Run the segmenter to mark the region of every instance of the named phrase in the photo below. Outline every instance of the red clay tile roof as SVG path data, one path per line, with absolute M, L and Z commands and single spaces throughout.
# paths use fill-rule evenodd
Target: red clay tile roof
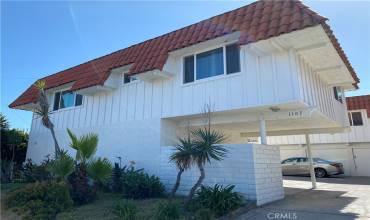
M 346 98 L 347 108 L 349 110 L 353 110 L 366 109 L 367 111 L 367 115 L 369 119 L 370 117 L 370 95 L 364 95 L 362 96 L 358 96 L 348 97 Z
M 47 89 L 59 86 L 73 81 L 72 90 L 77 90 L 97 85 L 103 85 L 105 81 L 108 77 L 111 69 L 129 64 L 133 64 L 129 71 L 129 74 L 136 74 L 156 69 L 162 70 L 168 56 L 169 52 L 222 36 L 233 32 L 240 31 L 239 45 L 244 45 L 294 31 L 322 24 L 337 51 L 351 73 L 356 82 L 360 82 L 357 77 L 344 53 L 329 27 L 325 22 L 327 19 L 314 12 L 298 1 L 290 0 L 288 1 L 258 1 L 243 7 L 202 21 L 197 23 L 146 41 L 115 52 L 107 55 L 43 78 L 46 81 Z M 37 101 L 37 93 L 35 88 L 31 85 L 22 95 L 8 106 L 12 108 Z

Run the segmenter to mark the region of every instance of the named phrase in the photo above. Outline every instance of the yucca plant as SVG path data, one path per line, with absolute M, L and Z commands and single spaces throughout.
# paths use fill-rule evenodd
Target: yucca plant
M 90 177 L 95 181 L 98 186 L 101 186 L 110 176 L 112 172 L 112 165 L 107 158 L 99 158 L 89 162 L 87 166 L 87 172 Z
M 89 159 L 90 160 L 95 154 L 97 149 L 98 141 L 98 135 L 96 134 L 90 133 L 86 135 L 84 135 L 79 138 L 69 129 L 67 129 L 68 134 L 71 140 L 70 147 L 71 147 L 76 150 L 76 161 L 80 162 L 86 165 Z
M 207 121 L 207 126 L 193 130 L 191 133 L 193 138 L 194 147 L 193 158 L 194 162 L 197 166 L 200 172 L 200 175 L 197 181 L 191 189 L 187 198 L 186 203 L 189 204 L 195 193 L 198 187 L 200 187 L 205 177 L 205 173 L 204 166 L 207 163 L 211 163 L 211 159 L 218 161 L 223 160 L 227 153 L 227 149 L 222 145 L 227 139 L 225 135 L 221 132 L 216 131 L 211 129 L 211 109 L 209 105 L 205 107 L 206 109 L 204 114 Z
M 57 177 L 63 180 L 67 180 L 67 177 L 73 172 L 74 168 L 74 161 L 72 157 L 68 155 L 67 151 L 60 151 L 59 155 L 58 156 L 55 160 L 53 160 L 49 166 L 49 171 Z
M 184 139 L 180 138 L 179 140 L 180 144 L 179 144 L 175 147 L 175 151 L 171 154 L 170 159 L 170 161 L 175 162 L 176 165 L 178 169 L 178 172 L 175 184 L 171 192 L 171 197 L 175 197 L 174 196 L 180 184 L 181 178 L 182 173 L 186 170 L 190 168 L 193 162 L 192 156 L 194 152 L 194 145 L 192 141 L 188 135 L 188 139 Z
M 53 141 L 54 139 L 55 153 L 56 158 L 60 152 L 60 148 L 57 140 L 56 137 L 54 129 L 54 125 L 51 121 L 49 115 L 52 113 L 49 109 L 50 106 L 47 97 L 45 93 L 46 83 L 42 80 L 38 80 L 34 85 L 38 90 L 38 103 L 37 101 L 38 106 L 35 108 L 34 113 L 40 117 L 43 125 L 48 129 L 49 129 L 52 135 Z

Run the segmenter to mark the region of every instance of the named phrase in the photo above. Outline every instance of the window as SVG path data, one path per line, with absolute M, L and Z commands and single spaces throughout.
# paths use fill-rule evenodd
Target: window
M 202 53 L 196 55 L 196 80 L 201 79 L 213 76 L 220 75 L 224 74 L 223 52 L 223 48 L 219 48 L 214 50 L 213 50 Z
M 226 46 L 226 60 L 227 74 L 231 74 L 233 73 L 240 72 L 240 57 L 239 47 L 235 44 L 230 45 Z
M 193 82 L 194 80 L 194 56 L 184 57 L 184 83 Z
M 341 88 L 339 87 L 333 87 L 334 92 L 334 96 L 336 100 L 342 103 L 343 103 L 344 95 L 344 94 Z
M 362 126 L 363 124 L 362 116 L 361 112 L 349 112 L 348 115 L 350 126 Z
M 290 158 L 285 160 L 281 163 L 283 164 L 297 163 L 295 162 L 297 162 L 297 158 Z
M 298 158 L 297 161 L 299 163 L 303 163 L 307 162 L 307 158 Z
M 123 79 L 124 82 L 122 83 L 126 84 L 134 81 L 138 79 L 137 78 L 132 76 L 127 75 L 129 74 L 124 74 L 124 81 Z
M 69 91 L 63 91 L 59 92 L 56 92 L 54 96 L 53 110 L 55 111 L 56 110 L 70 107 L 83 105 L 82 104 L 82 102 L 83 96 L 80 94 L 76 94 L 75 92 Z
M 232 44 L 223 47 L 200 53 L 185 57 L 184 58 L 183 71 L 184 75 L 183 80 L 184 83 L 194 82 L 195 78 L 197 80 L 219 75 L 230 74 L 240 72 L 240 53 L 238 45 Z

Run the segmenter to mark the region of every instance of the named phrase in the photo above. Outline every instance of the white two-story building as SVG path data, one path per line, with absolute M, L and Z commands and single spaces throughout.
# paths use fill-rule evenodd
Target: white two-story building
M 228 135 L 227 147 L 231 150 L 226 160 L 207 166 L 205 184 L 235 184 L 236 189 L 261 204 L 283 197 L 279 151 L 278 147 L 266 145 L 266 135 L 341 132 L 349 126 L 344 98 L 344 91 L 356 89 L 359 80 L 335 37 L 326 23 L 326 18 L 320 16 L 298 1 L 259 1 L 126 48 L 43 78 L 51 105 L 51 119 L 54 124 L 59 144 L 68 149 L 69 138 L 66 132 L 67 127 L 80 135 L 92 132 L 99 134 L 98 154 L 116 162 L 119 155 L 126 161 L 134 160 L 137 166 L 160 176 L 168 187 L 175 181 L 176 170 L 168 161 L 168 155 L 188 126 L 192 128 L 205 125 L 201 114 L 206 104 L 212 105 L 213 114 L 213 128 L 222 131 Z M 49 131 L 42 124 L 35 114 L 31 128 L 27 156 L 38 163 L 48 154 L 53 154 L 53 141 Z M 32 85 L 9 107 L 31 111 L 37 106 L 37 90 Z M 179 192 L 186 192 L 198 176 L 196 169 L 186 173 Z M 256 135 L 262 136 L 262 144 L 247 144 L 247 139 Z

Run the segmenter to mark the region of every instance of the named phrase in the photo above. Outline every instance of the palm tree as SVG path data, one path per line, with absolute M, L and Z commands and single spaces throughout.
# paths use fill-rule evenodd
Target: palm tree
M 40 80 L 36 82 L 34 86 L 38 89 L 39 92 L 38 97 L 38 107 L 36 108 L 34 113 L 40 117 L 41 117 L 42 123 L 45 127 L 49 129 L 52 135 L 54 141 L 55 149 L 55 157 L 56 155 L 56 158 L 60 151 L 60 148 L 57 141 L 54 129 L 54 125 L 51 121 L 49 115 L 50 115 L 49 106 L 48 100 L 44 90 L 46 86 L 46 85 L 45 81 L 41 80 Z
M 112 166 L 110 162 L 106 158 L 102 159 L 103 158 L 99 158 L 93 159 L 96 152 L 98 144 L 98 135 L 91 133 L 82 136 L 78 138 L 70 129 L 67 129 L 67 132 L 71 140 L 70 147 L 76 150 L 76 160 L 79 164 L 77 169 L 81 169 L 84 171 L 86 170 L 87 174 L 94 180 L 97 186 L 101 186 L 104 181 L 109 177 L 112 171 Z
M 205 106 L 204 117 L 206 121 L 206 126 L 203 128 L 199 128 L 191 132 L 193 139 L 194 146 L 193 153 L 193 158 L 194 162 L 197 166 L 200 172 L 200 175 L 197 181 L 191 189 L 188 196 L 186 203 L 189 204 L 193 197 L 196 191 L 201 185 L 205 177 L 205 173 L 204 166 L 207 163 L 211 163 L 211 159 L 218 161 L 222 160 L 226 155 L 228 151 L 221 143 L 225 142 L 227 138 L 223 133 L 211 129 L 211 124 L 212 110 L 210 104 Z
M 175 152 L 172 153 L 170 157 L 170 161 L 175 162 L 178 169 L 178 172 L 176 182 L 171 192 L 171 197 L 175 197 L 174 196 L 180 184 L 181 178 L 182 173 L 186 170 L 190 168 L 193 162 L 192 157 L 193 153 L 194 145 L 192 141 L 188 135 L 188 139 L 184 139 L 180 138 L 179 140 L 180 144 L 178 144 L 175 148 Z
M 67 180 L 67 177 L 73 172 L 74 166 L 74 161 L 72 157 L 68 155 L 67 151 L 60 151 L 58 157 L 54 160 L 51 163 L 49 169 L 51 173 L 60 178 L 63 180 Z
M 112 165 L 107 158 L 97 158 L 97 159 L 90 161 L 87 166 L 87 172 L 92 179 L 94 179 L 94 180 L 99 187 L 103 185 L 103 184 L 110 176 L 112 172 Z
M 77 161 L 87 166 L 87 162 L 95 155 L 97 149 L 98 141 L 98 135 L 96 134 L 91 133 L 86 135 L 84 135 L 79 138 L 69 129 L 67 129 L 68 134 L 71 140 L 70 147 L 71 147 L 76 150 L 76 161 Z

